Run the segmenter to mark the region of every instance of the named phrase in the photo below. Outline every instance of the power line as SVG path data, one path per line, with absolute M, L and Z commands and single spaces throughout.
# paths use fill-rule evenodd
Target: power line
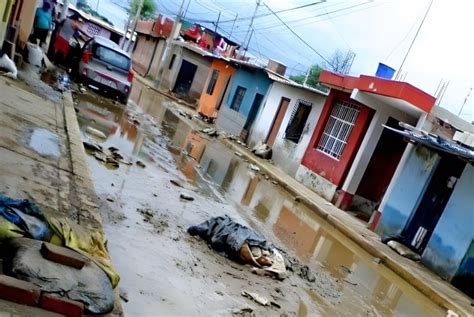
M 301 18 L 288 21 L 288 24 L 296 22 L 306 22 L 302 24 L 295 24 L 292 26 L 301 26 L 321 21 L 323 20 L 311 21 L 307 21 L 323 16 L 328 16 L 328 14 L 330 14 L 348 10 L 351 9 L 365 5 L 374 2 L 371 0 L 363 3 L 361 3 L 347 7 L 342 8 L 327 12 L 326 13 L 322 13 L 306 19 L 302 21 Z M 271 28 L 281 27 L 281 25 L 279 24 L 274 24 L 264 27 L 260 27 L 260 31 L 262 30 L 273 29 Z M 366 8 L 365 9 L 371 8 L 382 4 L 380 4 Z M 358 11 L 353 11 L 348 13 L 348 14 L 353 13 Z M 341 16 L 343 15 L 338 16 L 332 18 L 336 18 Z
M 331 62 L 327 59 L 320 53 L 315 49 L 300 36 L 284 21 L 265 3 L 264 4 L 282 24 L 284 24 L 287 29 L 294 35 L 303 43 L 321 58 L 328 64 L 331 66 L 333 66 Z
M 431 0 L 429 5 L 420 24 L 414 37 L 410 44 L 410 45 L 407 51 L 399 68 L 397 76 L 401 72 L 405 62 L 410 52 L 413 45 L 417 38 L 420 31 L 429 12 L 433 3 L 433 0 Z
M 320 0 L 322 1 L 313 2 L 308 4 L 302 5 L 299 6 L 286 9 L 281 9 L 283 10 L 276 11 L 276 13 L 281 13 L 288 12 L 305 8 L 317 5 L 326 2 L 326 0 Z M 237 20 L 237 21 L 241 21 L 250 20 L 253 18 L 260 18 L 270 16 L 274 13 L 262 13 L 264 14 L 255 15 L 254 17 L 252 16 L 242 17 Z M 235 21 L 235 19 L 228 19 L 230 20 L 224 20 L 220 22 L 222 23 L 230 23 Z M 207 20 L 201 19 L 203 20 L 197 20 L 194 22 L 212 22 L 214 21 Z M 199 5 L 203 6 L 202 4 Z

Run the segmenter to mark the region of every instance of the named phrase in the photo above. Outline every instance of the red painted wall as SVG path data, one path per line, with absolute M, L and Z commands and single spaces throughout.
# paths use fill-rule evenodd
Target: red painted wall
M 332 89 L 326 101 L 321 116 L 308 147 L 301 163 L 306 167 L 338 186 L 342 185 L 353 160 L 367 129 L 373 115 L 373 110 L 351 99 L 350 94 Z M 357 104 L 361 107 L 360 113 L 339 161 L 317 150 L 316 148 L 329 117 L 335 100 L 342 100 Z

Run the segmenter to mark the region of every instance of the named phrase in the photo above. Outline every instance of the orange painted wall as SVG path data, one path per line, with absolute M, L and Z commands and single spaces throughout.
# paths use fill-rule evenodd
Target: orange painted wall
M 235 70 L 234 67 L 225 62 L 221 60 L 214 60 L 207 78 L 203 91 L 199 100 L 199 106 L 197 110 L 202 113 L 208 116 L 213 118 L 217 117 L 218 110 L 216 109 L 217 103 L 224 92 L 223 93 L 224 88 L 225 90 L 227 74 L 231 78 L 233 75 Z M 212 73 L 215 69 L 219 70 L 219 73 L 214 90 L 212 95 L 208 95 L 206 92 Z M 225 96 L 221 97 L 224 98 Z

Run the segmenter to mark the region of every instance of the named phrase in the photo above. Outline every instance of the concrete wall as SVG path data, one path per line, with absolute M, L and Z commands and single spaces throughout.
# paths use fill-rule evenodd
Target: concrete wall
M 39 6 L 40 0 L 30 0 L 24 2 L 19 18 L 21 22 L 20 26 L 19 37 L 20 46 L 27 42 L 32 30 L 33 26 L 36 9 Z
M 12 0 L 0 0 L 0 45 L 2 45 L 5 38 L 6 33 L 7 25 L 8 24 L 12 6 L 14 1 Z
M 272 82 L 264 72 L 260 70 L 250 71 L 242 68 L 235 71 L 229 90 L 228 94 L 221 109 L 216 123 L 219 128 L 224 130 L 229 133 L 239 135 L 249 114 L 251 108 L 255 97 L 257 93 L 266 96 L 268 90 Z M 247 89 L 238 112 L 230 108 L 238 86 L 243 87 Z M 265 97 L 259 110 L 260 111 L 265 103 Z
M 417 146 L 411 152 L 402 169 L 398 177 L 396 182 L 393 186 L 388 199 L 382 212 L 376 231 L 381 237 L 396 235 L 400 234 L 409 220 L 412 214 L 416 210 L 427 187 L 440 160 L 440 156 L 428 148 L 421 146 Z
M 165 40 L 161 38 L 156 38 L 149 36 L 139 34 L 135 48 L 132 55 L 133 62 L 134 68 L 141 76 L 147 77 L 151 77 L 151 79 L 156 79 L 157 73 L 162 52 L 163 48 L 164 48 Z
M 474 197 L 473 193 L 474 179 L 474 166 L 467 164 L 458 182 L 457 183 L 445 209 L 434 231 L 422 256 L 422 262 L 441 276 L 450 279 L 454 276 L 474 237 Z M 473 276 L 474 272 L 470 272 Z
M 249 138 L 249 142 L 250 148 L 260 141 L 264 142 L 270 131 L 276 114 L 279 108 L 282 97 L 290 99 L 290 102 L 276 137 L 273 147 L 273 160 L 287 173 L 294 177 L 308 145 L 321 113 L 326 96 L 303 89 L 276 82 L 271 85 L 265 105 L 257 118 Z M 289 123 L 293 109 L 297 106 L 299 99 L 312 103 L 312 108 L 300 139 L 297 144 L 291 141 L 285 140 L 285 131 Z
M 197 101 L 200 97 L 210 69 L 211 64 L 211 60 L 180 46 L 175 45 L 170 52 L 170 59 L 173 54 L 176 54 L 171 70 L 166 64 L 163 73 L 163 78 L 159 88 L 170 91 L 173 90 L 183 61 L 183 59 L 197 66 L 197 69 L 192 84 L 188 93 L 188 99 L 187 101 L 192 103 Z
M 224 101 L 223 98 L 227 97 L 225 89 L 228 80 L 231 80 L 235 70 L 235 68 L 228 63 L 224 61 L 220 60 L 214 60 L 211 65 L 211 67 L 204 85 L 202 93 L 199 102 L 198 111 L 208 116 L 213 118 L 217 117 L 218 110 L 216 109 L 220 100 Z M 207 94 L 207 88 L 209 84 L 213 70 L 218 70 L 219 74 L 212 94 Z M 230 87 L 230 83 L 227 87 Z

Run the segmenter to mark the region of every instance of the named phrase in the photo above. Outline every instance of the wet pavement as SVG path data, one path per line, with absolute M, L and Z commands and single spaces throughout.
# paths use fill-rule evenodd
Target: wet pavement
M 266 176 L 252 170 L 248 163 L 219 141 L 203 135 L 192 128 L 197 120 L 190 120 L 179 114 L 170 100 L 159 98 L 150 106 L 143 109 L 131 104 L 126 107 L 103 98 L 87 94 L 78 96 L 76 110 L 84 140 L 98 142 L 104 148 L 115 147 L 129 164 L 120 163 L 118 169 L 113 169 L 95 156 L 89 156 L 88 161 L 96 191 L 100 199 L 104 227 L 109 241 L 108 245 L 115 265 L 121 276 L 121 289 L 128 294 L 129 302 L 123 304 L 126 315 L 228 315 L 250 306 L 257 316 L 286 314 L 290 316 L 445 316 L 444 311 L 344 236 L 272 181 Z M 290 255 L 295 256 L 312 269 L 315 282 L 310 282 L 293 273 L 283 282 L 252 274 L 249 268 L 223 258 L 208 248 L 205 243 L 188 235 L 186 229 L 211 217 L 225 214 L 255 229 Z M 256 292 L 278 303 L 281 307 L 263 307 L 241 296 L 241 290 Z M 90 133 L 92 127 L 106 135 L 105 141 Z M 182 192 L 196 199 L 190 202 L 179 198 Z M 144 167 L 136 164 L 138 160 L 144 162 Z

